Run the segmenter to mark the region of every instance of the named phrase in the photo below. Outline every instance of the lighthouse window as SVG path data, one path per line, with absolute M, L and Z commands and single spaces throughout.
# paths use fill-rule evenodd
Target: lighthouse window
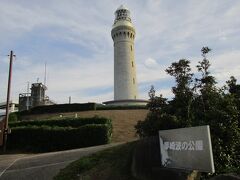
M 135 79 L 133 77 L 133 84 L 135 84 Z
M 132 60 L 132 67 L 134 67 L 134 64 Z
M 130 47 L 132 52 L 132 45 Z

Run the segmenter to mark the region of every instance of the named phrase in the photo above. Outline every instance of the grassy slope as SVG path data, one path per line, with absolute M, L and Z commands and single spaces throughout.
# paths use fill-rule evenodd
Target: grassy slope
M 132 152 L 136 144 L 133 142 L 109 149 L 92 155 L 87 157 L 84 157 L 72 163 L 62 170 L 60 172 L 53 180 L 73 180 L 77 179 L 92 180 L 129 180 L 135 180 L 131 175 L 131 162 Z
M 148 110 L 142 109 L 138 110 L 108 110 L 88 111 L 79 112 L 69 113 L 61 113 L 64 117 L 75 117 L 75 114 L 77 113 L 78 117 L 92 117 L 95 115 L 112 119 L 113 127 L 113 133 L 112 142 L 119 142 L 137 139 L 134 126 L 136 125 L 138 120 L 144 120 L 148 112 Z M 60 113 L 55 114 L 51 114 L 33 115 L 27 116 L 24 118 L 29 119 L 42 119 L 59 117 Z

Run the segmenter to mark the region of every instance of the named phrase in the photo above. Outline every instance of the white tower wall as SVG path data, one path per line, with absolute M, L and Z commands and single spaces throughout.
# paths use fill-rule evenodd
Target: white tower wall
M 130 18 L 130 11 L 123 6 L 121 6 L 116 10 L 115 15 L 116 15 L 114 24 L 112 30 L 112 36 L 114 43 L 114 100 L 118 100 L 137 99 L 138 97 L 137 85 L 136 70 L 135 60 L 134 53 L 134 46 L 135 30 Z

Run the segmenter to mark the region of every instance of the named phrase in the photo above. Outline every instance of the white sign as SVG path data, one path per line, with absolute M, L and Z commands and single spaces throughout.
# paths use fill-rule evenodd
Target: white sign
M 214 168 L 213 158 L 212 151 L 211 143 L 210 132 L 209 126 L 200 126 L 196 127 L 165 130 L 159 131 L 160 148 L 161 156 L 161 162 L 164 167 L 173 168 L 185 169 L 190 170 L 198 170 L 202 172 L 209 172 L 213 173 L 215 171 Z

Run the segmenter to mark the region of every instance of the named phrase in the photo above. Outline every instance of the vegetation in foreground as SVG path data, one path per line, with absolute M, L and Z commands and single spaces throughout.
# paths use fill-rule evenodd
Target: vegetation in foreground
M 111 120 L 106 118 L 101 118 L 96 116 L 91 118 L 67 118 L 47 120 L 30 121 L 10 122 L 9 125 L 13 131 L 9 136 L 7 144 L 7 149 L 12 151 L 37 152 L 44 152 L 62 150 L 77 148 L 99 145 L 109 143 L 111 139 L 112 133 L 112 125 Z
M 157 134 L 159 130 L 205 125 L 210 125 L 214 160 L 216 172 L 216 174 L 219 174 L 231 172 L 240 172 L 240 93 L 240 85 L 236 83 L 238 81 L 233 77 L 230 78 L 223 87 L 219 88 L 217 85 L 216 79 L 210 74 L 210 63 L 206 56 L 210 50 L 208 47 L 202 47 L 202 53 L 203 59 L 196 67 L 198 73 L 194 75 L 191 70 L 189 60 L 183 59 L 173 63 L 166 71 L 166 73 L 175 78 L 176 84 L 172 89 L 174 96 L 172 100 L 168 100 L 161 95 L 159 96 L 155 95 L 155 91 L 153 85 L 149 93 L 150 100 L 148 107 L 150 111 L 147 117 L 144 121 L 139 121 L 136 126 L 137 132 L 141 137 L 153 136 Z
M 72 163 L 65 168 L 61 170 L 59 174 L 53 178 L 56 180 L 76 180 L 74 179 L 99 180 L 135 180 L 131 175 L 131 166 L 132 156 L 133 150 L 135 146 L 135 142 L 133 142 L 109 149 L 92 155 L 87 157 L 84 157 Z

